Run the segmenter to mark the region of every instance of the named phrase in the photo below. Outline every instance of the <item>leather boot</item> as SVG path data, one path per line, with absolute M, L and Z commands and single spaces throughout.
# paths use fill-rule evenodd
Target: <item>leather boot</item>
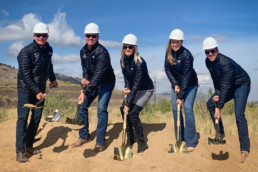
M 25 150 L 26 155 L 29 156 L 36 155 L 40 153 L 42 152 L 39 150 L 35 150 L 34 148 L 30 147 L 26 147 Z
M 139 138 L 137 142 L 138 142 L 138 148 L 137 153 L 141 153 L 145 151 L 147 148 L 148 150 L 148 145 L 147 144 L 144 140 L 143 138 Z
M 24 163 L 28 161 L 28 159 L 25 154 L 25 153 L 20 152 L 16 154 L 16 158 L 17 162 Z
M 74 143 L 70 146 L 74 147 L 77 147 L 82 146 L 82 145 L 91 141 L 90 138 L 86 138 L 88 139 L 79 139 Z

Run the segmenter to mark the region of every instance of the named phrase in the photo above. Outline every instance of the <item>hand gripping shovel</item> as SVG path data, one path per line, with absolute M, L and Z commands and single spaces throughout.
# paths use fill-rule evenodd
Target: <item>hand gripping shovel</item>
M 171 144 L 169 145 L 170 147 L 169 153 L 185 153 L 186 151 L 186 146 L 183 142 L 179 140 L 180 136 L 179 138 L 180 134 L 180 104 L 177 104 L 177 140 L 175 144 Z
M 225 144 L 226 142 L 226 140 L 219 139 L 219 119 L 215 119 L 215 128 L 216 132 L 215 137 L 214 139 L 210 138 L 208 138 L 208 142 L 209 146 L 211 144 L 219 145 L 217 144 Z
M 114 150 L 114 159 L 117 160 L 125 160 L 129 158 L 132 158 L 133 154 L 131 149 L 130 147 L 126 147 L 126 127 L 127 123 L 126 121 L 128 112 L 126 111 L 124 111 L 124 118 L 123 125 L 122 142 L 122 146 L 119 148 L 115 147 Z

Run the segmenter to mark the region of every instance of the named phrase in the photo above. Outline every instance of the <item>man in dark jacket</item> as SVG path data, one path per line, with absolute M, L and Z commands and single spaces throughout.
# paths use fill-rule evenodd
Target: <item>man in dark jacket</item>
M 207 106 L 211 116 L 212 120 L 219 119 L 219 130 L 220 136 L 224 137 L 224 130 L 222 121 L 221 116 L 221 110 L 226 102 L 234 98 L 235 108 L 235 114 L 239 137 L 241 154 L 241 162 L 243 162 L 247 157 L 250 150 L 250 147 L 247 122 L 244 114 L 247 101 L 250 90 L 250 78 L 246 71 L 232 59 L 224 55 L 219 53 L 217 42 L 213 37 L 209 37 L 204 40 L 203 44 L 203 48 L 207 57 L 206 60 L 206 65 L 211 75 L 213 81 L 215 92 L 207 102 Z
M 85 37 L 86 43 L 84 47 L 80 51 L 81 62 L 83 73 L 83 78 L 81 83 L 83 87 L 83 91 L 80 95 L 78 99 L 79 101 L 83 102 L 80 109 L 79 115 L 79 119 L 85 121 L 84 127 L 79 130 L 79 139 L 71 147 L 77 147 L 82 145 L 85 143 L 90 141 L 89 127 L 88 118 L 88 109 L 90 105 L 98 95 L 98 110 L 97 139 L 95 150 L 96 152 L 100 152 L 104 150 L 105 138 L 108 121 L 108 113 L 107 109 L 108 105 L 115 83 L 115 77 L 111 63 L 110 57 L 108 51 L 98 42 L 99 36 L 99 27 L 94 23 L 89 23 L 85 28 Z
M 27 127 L 27 122 L 30 109 L 28 108 L 23 108 L 24 104 L 35 104 L 39 101 L 42 102 L 38 105 L 43 107 L 45 97 L 44 93 L 46 88 L 46 82 L 49 78 L 51 83 L 50 83 L 52 87 L 56 87 L 58 84 L 56 81 L 55 75 L 53 70 L 52 59 L 51 59 L 53 51 L 51 46 L 47 43 L 48 35 L 49 31 L 47 25 L 43 23 L 39 23 L 34 26 L 33 32 L 34 34 L 33 39 L 35 40 L 30 44 L 22 49 L 19 54 L 17 58 L 19 67 L 17 84 L 18 90 L 18 103 L 17 107 L 18 115 L 16 130 L 16 160 L 19 162 L 26 162 L 30 156 L 40 153 L 40 150 L 33 150 L 33 144 L 36 132 L 38 128 L 42 114 L 43 109 L 32 110 L 32 113 L 29 125 Z

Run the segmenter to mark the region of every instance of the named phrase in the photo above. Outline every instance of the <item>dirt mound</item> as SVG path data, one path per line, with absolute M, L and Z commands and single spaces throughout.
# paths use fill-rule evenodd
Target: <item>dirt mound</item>
M 0 171 L 257 171 L 258 165 L 258 138 L 251 138 L 251 152 L 248 158 L 244 164 L 240 164 L 240 154 L 238 136 L 226 135 L 227 144 L 216 146 L 207 144 L 207 135 L 200 134 L 199 143 L 194 152 L 187 154 L 168 153 L 168 145 L 175 142 L 172 122 L 153 124 L 143 124 L 144 132 L 147 139 L 149 148 L 143 153 L 137 154 L 137 144 L 134 145 L 132 150 L 134 154 L 132 159 L 124 161 L 117 161 L 113 160 L 114 151 L 114 147 L 121 147 L 122 123 L 109 124 L 106 137 L 106 151 L 97 154 L 93 151 L 96 141 L 96 135 L 95 126 L 90 127 L 92 141 L 78 148 L 70 148 L 69 146 L 78 139 L 78 132 L 79 126 L 59 123 L 48 123 L 45 128 L 38 136 L 41 139 L 35 143 L 35 147 L 41 149 L 42 154 L 31 157 L 28 163 L 20 164 L 15 161 L 15 134 L 16 120 L 10 120 L 0 124 L 0 134 L 1 138 L 0 145 Z

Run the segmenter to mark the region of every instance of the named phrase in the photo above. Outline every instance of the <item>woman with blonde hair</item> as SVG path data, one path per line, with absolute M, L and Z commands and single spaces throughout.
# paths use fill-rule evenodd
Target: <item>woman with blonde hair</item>
M 139 115 L 140 112 L 152 96 L 154 90 L 153 83 L 149 76 L 147 66 L 145 60 L 141 57 L 139 55 L 137 47 L 137 38 L 134 34 L 129 34 L 124 37 L 123 42 L 123 46 L 121 50 L 121 64 L 122 72 L 124 76 L 125 88 L 124 86 L 123 92 L 126 96 L 125 100 L 122 105 L 121 109 L 122 117 L 124 112 L 128 113 L 127 118 L 127 146 L 132 146 L 136 139 L 138 143 L 138 148 L 137 153 L 144 152 L 148 147 L 144 139 L 142 124 Z
M 176 125 L 177 117 L 177 104 L 183 105 L 185 114 L 185 128 L 184 125 L 182 111 L 180 113 L 180 122 L 181 120 L 180 129 L 180 141 L 185 141 L 186 143 L 188 153 L 193 151 L 197 144 L 197 135 L 195 127 L 195 121 L 193 109 L 194 102 L 196 95 L 198 87 L 198 82 L 197 75 L 193 67 L 193 57 L 189 50 L 182 46 L 184 38 L 184 33 L 180 29 L 176 29 L 171 32 L 169 37 L 170 39 L 168 43 L 165 59 L 165 64 L 164 66 L 166 74 L 172 86 L 172 95 L 171 93 L 173 110 L 175 137 L 177 134 L 177 129 Z

